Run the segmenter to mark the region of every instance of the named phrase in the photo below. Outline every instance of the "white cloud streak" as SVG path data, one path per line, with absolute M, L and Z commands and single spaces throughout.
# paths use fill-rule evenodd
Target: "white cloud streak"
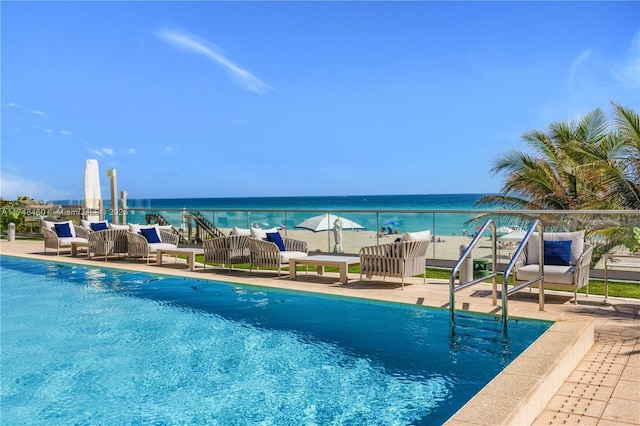
M 187 51 L 204 56 L 212 60 L 227 70 L 231 76 L 242 88 L 259 94 L 263 94 L 273 89 L 248 71 L 235 64 L 222 54 L 211 47 L 209 47 L 210 43 L 195 36 L 180 32 L 165 30 L 155 33 L 159 38 L 169 44 Z
M 0 197 L 7 199 L 15 199 L 19 196 L 25 195 L 38 200 L 51 200 L 69 198 L 69 193 L 47 185 L 46 183 L 34 181 L 15 175 L 4 173 L 0 173 Z
M 576 75 L 576 70 L 584 63 L 589 59 L 592 53 L 592 49 L 589 49 L 584 51 L 576 58 L 572 62 L 570 73 L 568 81 L 568 85 L 570 90 L 574 86 L 574 82 Z
M 113 156 L 115 155 L 115 151 L 111 148 L 107 148 L 95 149 L 88 147 L 86 147 L 87 150 L 95 155 L 100 157 L 104 157 L 106 155 Z

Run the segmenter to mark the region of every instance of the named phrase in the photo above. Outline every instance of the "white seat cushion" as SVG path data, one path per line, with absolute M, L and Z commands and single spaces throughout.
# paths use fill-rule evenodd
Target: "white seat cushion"
M 269 229 L 265 229 L 257 228 L 252 227 L 251 229 L 250 227 L 250 233 L 251 237 L 258 239 L 265 240 L 267 239 L 267 233 L 273 233 L 278 232 L 276 228 L 274 227 Z
M 88 240 L 84 238 L 78 237 L 61 237 L 63 238 L 58 238 L 58 245 L 61 247 L 70 247 L 72 242 L 78 242 L 87 243 L 88 245 Z
M 309 255 L 308 254 L 304 252 L 294 251 L 281 251 L 280 253 L 281 259 L 281 263 L 284 264 L 288 264 L 290 259 L 297 258 L 306 257 Z
M 424 230 L 426 231 L 412 232 L 406 232 L 402 237 L 402 241 L 419 241 L 430 240 L 431 237 L 430 230 Z
M 42 226 L 47 229 L 57 234 L 56 227 L 55 229 L 55 224 L 57 224 L 68 223 L 72 237 L 75 238 L 76 236 L 75 229 L 73 221 L 70 220 L 62 222 L 52 222 L 44 220 L 42 222 Z M 72 238 L 70 237 L 61 237 L 64 238 Z
M 109 222 L 108 224 L 108 228 L 110 229 L 119 230 L 129 230 L 130 228 L 128 224 L 114 224 Z
M 555 283 L 572 285 L 574 281 L 575 266 L 545 265 L 544 268 L 545 283 Z M 539 275 L 539 264 L 528 264 L 518 269 L 516 273 L 516 277 L 518 281 L 528 281 L 537 278 Z
M 564 232 L 544 233 L 543 236 L 544 240 L 549 241 L 554 241 L 571 240 L 571 265 L 576 265 L 580 257 L 584 250 L 584 241 L 585 235 L 584 231 L 577 231 L 575 232 Z M 538 233 L 533 233 L 530 238 L 527 244 L 527 264 L 537 264 L 539 261 L 539 238 Z
M 234 227 L 231 232 L 230 235 L 246 236 L 250 236 L 251 234 L 251 230 L 248 228 L 242 228 Z
M 149 252 L 151 253 L 155 253 L 159 249 L 173 249 L 177 247 L 176 245 L 167 243 L 150 243 L 148 244 L 149 248 Z

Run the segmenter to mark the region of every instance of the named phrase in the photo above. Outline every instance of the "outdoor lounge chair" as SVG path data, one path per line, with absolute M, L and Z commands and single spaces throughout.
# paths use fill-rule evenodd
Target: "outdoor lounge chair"
M 430 231 L 425 231 L 410 233 L 405 233 L 400 241 L 379 245 L 364 247 L 360 249 L 360 282 L 364 274 L 369 280 L 372 276 L 395 277 L 402 279 L 402 288 L 404 288 L 405 277 L 408 277 L 425 274 L 427 249 L 431 240 Z M 426 285 L 426 274 L 423 281 Z
M 231 235 L 227 236 L 214 238 L 204 241 L 203 246 L 205 263 L 208 262 L 219 264 L 223 267 L 228 264 L 231 271 L 233 264 L 250 263 L 250 252 L 249 241 L 251 237 L 244 235 Z
M 161 230 L 158 232 L 157 226 L 151 226 L 149 227 L 140 227 L 143 229 L 155 229 L 156 233 L 159 238 L 159 242 L 149 242 L 145 236 L 130 231 L 126 231 L 128 255 L 130 257 L 138 257 L 145 258 L 148 264 L 152 255 L 155 256 L 157 249 L 167 249 L 176 248 L 178 243 L 179 236 L 170 232 Z
M 128 231 L 124 229 L 107 229 L 89 233 L 87 238 L 88 242 L 88 255 L 90 258 L 96 256 L 104 256 L 105 262 L 110 255 L 128 254 L 128 244 L 127 235 Z
M 45 254 L 48 248 L 56 250 L 56 254 L 59 255 L 61 249 L 67 249 L 71 250 L 71 242 L 84 243 L 88 243 L 87 239 L 88 231 L 81 227 L 74 225 L 72 221 L 58 222 L 43 221 L 42 222 L 42 232 L 44 239 Z
M 584 240 L 585 236 L 584 231 L 568 232 L 544 233 L 545 246 L 544 271 L 544 289 L 559 290 L 573 290 L 575 303 L 577 304 L 577 290 L 587 285 L 587 294 L 588 296 L 589 273 L 593 250 L 593 246 Z M 539 277 L 539 236 L 534 233 L 530 238 L 525 248 L 514 264 L 514 275 L 516 283 L 528 281 Z M 563 248 L 558 257 L 558 242 Z M 551 247 L 548 241 L 557 246 Z
M 250 258 L 250 273 L 254 267 L 257 271 L 260 267 L 272 267 L 277 268 L 280 277 L 282 265 L 287 265 L 290 259 L 304 257 L 308 256 L 308 242 L 286 237 L 280 237 L 281 243 L 254 238 L 249 238 Z M 268 236 L 273 236 L 273 233 L 269 233 Z

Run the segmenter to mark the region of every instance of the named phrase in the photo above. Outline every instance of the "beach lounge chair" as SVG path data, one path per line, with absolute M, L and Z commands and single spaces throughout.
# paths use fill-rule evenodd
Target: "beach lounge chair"
M 81 227 L 74 225 L 72 221 L 58 222 L 54 222 L 43 220 L 41 229 L 44 239 L 45 254 L 48 248 L 56 250 L 56 254 L 59 255 L 61 249 L 67 249 L 71 250 L 71 244 L 72 242 L 88 244 L 87 237 L 89 232 Z
M 148 265 L 152 255 L 155 256 L 157 249 L 166 249 L 177 248 L 179 238 L 178 235 L 163 230 L 159 230 L 158 225 L 152 226 L 140 226 L 142 235 L 128 230 L 126 234 L 127 240 L 127 252 L 129 257 L 140 257 L 146 259 Z
M 399 241 L 375 246 L 362 247 L 360 251 L 360 282 L 364 274 L 369 279 L 373 276 L 394 277 L 402 279 L 402 288 L 404 288 L 405 277 L 409 277 L 424 274 L 425 272 L 427 249 L 431 240 L 431 235 L 429 230 L 419 232 L 405 233 Z M 423 281 L 426 285 L 426 274 Z
M 247 235 L 229 235 L 231 236 L 219 237 L 203 241 L 204 261 L 219 264 L 223 267 L 228 264 L 231 271 L 233 264 L 250 263 L 250 252 L 249 241 L 251 237 Z
M 588 296 L 589 273 L 593 250 L 593 246 L 585 241 L 585 235 L 584 231 L 568 232 L 544 233 L 544 277 L 543 284 L 545 289 L 574 291 L 574 301 L 577 305 L 577 290 L 587 285 L 587 294 Z M 525 248 L 514 264 L 514 275 L 516 283 L 525 282 L 537 278 L 539 274 L 539 236 L 533 233 Z
M 127 234 L 129 231 L 125 229 L 106 229 L 92 232 L 87 236 L 88 244 L 88 257 L 103 256 L 106 262 L 108 256 L 115 255 L 128 254 L 128 243 Z
M 288 237 L 283 237 L 277 232 L 272 233 L 267 233 L 267 240 L 263 240 L 258 238 L 249 238 L 250 258 L 250 273 L 254 267 L 257 271 L 260 267 L 270 267 L 277 268 L 280 277 L 282 265 L 287 265 L 290 259 L 304 257 L 308 256 L 308 243 L 304 241 L 295 239 Z

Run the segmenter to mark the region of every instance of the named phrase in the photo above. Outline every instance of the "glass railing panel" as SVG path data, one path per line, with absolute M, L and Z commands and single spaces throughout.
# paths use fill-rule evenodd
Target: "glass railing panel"
M 309 210 L 272 211 L 260 210 L 210 210 L 129 208 L 126 213 L 126 222 L 143 224 L 159 215 L 188 237 L 190 214 L 199 213 L 224 235 L 228 235 L 233 227 L 248 228 L 253 225 L 264 229 L 275 227 L 284 235 L 308 241 L 310 252 L 333 253 L 338 243 L 345 254 L 357 255 L 361 247 L 392 242 L 406 232 L 430 230 L 433 237 L 428 253 L 428 259 L 453 262 L 459 258 L 461 245 L 469 242 L 479 227 L 488 219 L 494 219 L 497 228 L 498 246 L 498 263 L 506 264 L 519 244 L 516 231 L 526 230 L 533 219 L 539 218 L 543 223 L 545 232 L 586 230 L 588 239 L 597 246 L 594 256 L 596 268 L 601 268 L 600 256 L 610 250 L 625 250 L 640 244 L 633 236 L 633 227 L 640 227 L 640 211 L 560 211 L 456 210 L 410 211 L 385 210 L 373 211 L 347 210 L 343 211 Z M 305 220 L 328 214 L 334 215 L 360 225 L 353 230 L 343 224 L 341 239 L 337 241 L 333 226 L 331 222 L 328 229 L 312 231 L 300 228 Z M 491 252 L 491 235 L 487 232 L 472 257 L 489 257 Z M 196 223 L 191 221 L 192 238 L 196 231 Z M 111 218 L 108 206 L 104 209 L 106 217 Z M 200 239 L 209 237 L 201 234 Z M 509 228 L 514 232 L 509 235 Z

